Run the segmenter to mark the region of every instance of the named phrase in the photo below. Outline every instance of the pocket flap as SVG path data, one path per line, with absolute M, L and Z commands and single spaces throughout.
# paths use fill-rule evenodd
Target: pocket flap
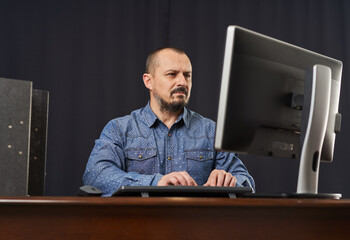
M 137 160 L 141 161 L 144 160 L 154 157 L 158 154 L 157 153 L 156 149 L 128 149 L 130 150 L 125 150 L 126 156 L 128 159 Z
M 200 161 L 204 161 L 209 160 L 214 158 L 214 151 L 208 150 L 197 150 L 195 151 L 185 151 L 185 156 L 188 160 L 189 159 Z

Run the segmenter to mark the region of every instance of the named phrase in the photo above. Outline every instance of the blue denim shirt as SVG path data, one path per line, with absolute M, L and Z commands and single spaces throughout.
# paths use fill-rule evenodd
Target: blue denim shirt
M 178 118 L 170 129 L 161 121 L 157 117 L 151 109 L 149 103 L 145 107 L 134 111 L 129 115 L 111 120 L 105 127 L 97 140 L 89 158 L 83 178 L 84 185 L 92 185 L 102 190 L 104 196 L 109 196 L 122 185 L 135 186 L 156 186 L 162 176 L 175 171 L 186 171 L 195 180 L 198 185 L 204 185 L 213 169 L 222 169 L 229 172 L 237 178 L 237 186 L 247 186 L 255 188 L 254 181 L 241 161 L 235 154 L 214 151 L 215 122 L 185 108 L 183 112 Z

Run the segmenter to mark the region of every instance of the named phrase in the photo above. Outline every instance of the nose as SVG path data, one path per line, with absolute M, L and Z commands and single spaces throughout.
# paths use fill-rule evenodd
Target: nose
M 188 82 L 187 81 L 186 76 L 183 74 L 179 74 L 177 80 L 177 86 L 186 86 Z

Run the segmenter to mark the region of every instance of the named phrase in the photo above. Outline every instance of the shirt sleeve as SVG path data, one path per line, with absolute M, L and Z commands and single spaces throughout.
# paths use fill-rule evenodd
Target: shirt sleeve
M 111 196 L 120 186 L 156 186 L 160 179 L 163 175 L 159 174 L 149 175 L 140 174 L 135 172 L 125 172 L 125 155 L 123 149 L 123 136 L 116 122 L 112 120 L 106 126 L 102 132 L 100 138 L 95 141 L 95 145 L 90 155 L 83 178 L 84 185 L 91 185 L 98 188 L 103 192 L 103 196 Z
M 255 183 L 253 178 L 249 173 L 247 169 L 240 159 L 238 158 L 236 154 L 232 153 L 221 152 L 217 152 L 215 165 L 215 169 L 221 169 L 231 173 L 231 174 L 237 178 L 237 181 L 236 186 L 250 187 L 254 190 L 252 191 L 255 192 Z

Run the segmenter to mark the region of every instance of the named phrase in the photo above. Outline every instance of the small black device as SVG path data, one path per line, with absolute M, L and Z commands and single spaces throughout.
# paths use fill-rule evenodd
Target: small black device
M 78 196 L 102 196 L 102 191 L 99 189 L 93 186 L 87 185 L 80 187 L 78 192 Z

